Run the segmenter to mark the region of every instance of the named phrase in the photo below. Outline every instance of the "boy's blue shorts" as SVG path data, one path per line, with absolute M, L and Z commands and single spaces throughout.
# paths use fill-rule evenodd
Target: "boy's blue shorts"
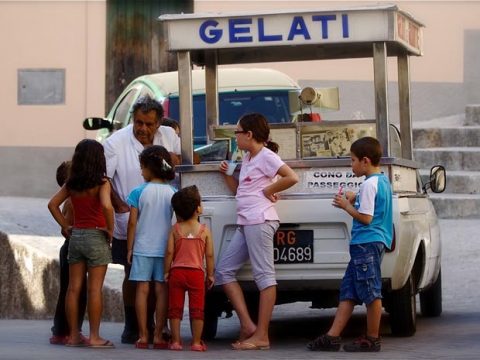
M 367 305 L 375 300 L 382 298 L 381 291 L 382 287 L 381 272 L 381 263 L 385 250 L 384 244 L 380 242 L 350 245 L 350 254 L 351 258 L 342 281 L 340 289 L 340 301 L 351 300 L 359 304 L 365 303 Z

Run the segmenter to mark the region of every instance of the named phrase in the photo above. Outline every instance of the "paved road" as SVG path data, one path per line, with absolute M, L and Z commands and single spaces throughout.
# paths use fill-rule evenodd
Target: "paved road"
M 237 336 L 237 319 L 220 319 L 217 339 L 208 343 L 209 349 L 207 353 L 194 353 L 187 350 L 180 352 L 145 350 L 136 350 L 129 346 L 120 344 L 119 339 L 122 325 L 118 323 L 102 323 L 102 334 L 116 343 L 117 347 L 112 350 L 99 350 L 83 348 L 70 348 L 48 345 L 51 321 L 27 320 L 0 320 L 0 359 L 139 359 L 310 359 L 315 358 L 330 359 L 480 359 L 480 276 L 480 238 L 480 224 L 478 220 L 441 220 L 443 244 L 442 273 L 443 279 L 444 311 L 441 317 L 432 319 L 418 317 L 416 336 L 405 338 L 397 338 L 389 336 L 388 315 L 384 315 L 382 328 L 383 344 L 382 352 L 378 354 L 314 353 L 305 350 L 305 344 L 318 333 L 327 329 L 333 317 L 333 310 L 309 309 L 307 302 L 276 307 L 271 327 L 272 349 L 268 351 L 251 351 L 237 352 L 229 349 L 229 344 Z M 31 209 L 45 209 L 46 200 L 0 198 L 0 230 L 8 233 L 24 235 L 35 233 L 42 236 L 56 235 L 58 230 L 52 222 L 46 218 L 43 210 L 37 212 Z M 364 308 L 358 308 L 344 335 L 347 341 L 362 333 L 365 326 Z M 186 344 L 190 339 L 188 325 L 185 321 L 181 330 Z M 13 203 L 17 208 L 12 211 Z

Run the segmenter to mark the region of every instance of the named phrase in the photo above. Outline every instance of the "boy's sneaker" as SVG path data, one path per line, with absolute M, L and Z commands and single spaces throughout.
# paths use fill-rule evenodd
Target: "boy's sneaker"
M 343 346 L 344 351 L 349 352 L 379 352 L 381 349 L 381 341 L 380 337 L 375 338 L 368 336 L 362 336 L 358 338 L 352 343 Z
M 323 334 L 318 337 L 309 343 L 307 345 L 307 349 L 311 350 L 312 351 L 339 351 L 341 345 L 340 343 L 341 337 L 339 336 L 330 336 L 326 334 Z

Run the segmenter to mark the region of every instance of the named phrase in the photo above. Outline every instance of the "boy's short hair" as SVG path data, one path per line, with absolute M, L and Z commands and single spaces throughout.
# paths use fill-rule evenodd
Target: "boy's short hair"
M 197 209 L 201 204 L 201 197 L 197 187 L 194 185 L 192 185 L 179 190 L 179 191 L 174 194 L 171 200 L 172 207 L 175 212 L 176 216 L 182 220 L 186 220 L 191 219 Z
M 363 137 L 356 140 L 351 146 L 350 151 L 359 159 L 366 157 L 370 160 L 373 166 L 378 166 L 383 153 L 382 148 L 378 140 L 372 137 Z
M 164 117 L 162 121 L 162 126 L 166 126 L 171 127 L 176 130 L 176 129 L 180 130 L 180 126 L 178 122 L 176 120 L 166 117 Z
M 60 187 L 64 185 L 68 177 L 69 171 L 71 165 L 71 161 L 63 161 L 58 167 L 56 171 L 56 179 L 57 183 Z

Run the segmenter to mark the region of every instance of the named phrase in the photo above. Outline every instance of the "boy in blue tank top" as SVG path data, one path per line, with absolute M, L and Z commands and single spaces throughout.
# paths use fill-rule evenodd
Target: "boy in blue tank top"
M 351 147 L 351 164 L 353 173 L 358 177 L 365 176 L 365 180 L 361 185 L 358 193 L 347 192 L 345 196 L 340 193 L 336 195 L 333 201 L 333 206 L 342 209 L 352 216 L 353 220 L 351 233 L 350 252 L 351 258 L 342 281 L 340 291 L 340 301 L 333 324 L 327 333 L 318 337 L 307 345 L 308 349 L 314 351 L 338 351 L 340 347 L 340 336 L 352 313 L 355 305 L 365 303 L 367 308 L 367 334 L 357 339 L 351 344 L 344 345 L 344 351 L 353 352 L 376 352 L 381 350 L 379 331 L 382 310 L 381 279 L 381 271 L 380 266 L 386 247 L 390 249 L 393 236 L 392 203 L 392 194 L 390 182 L 386 176 L 382 174 L 379 165 L 382 154 L 381 146 L 377 140 L 371 137 L 364 137 L 354 142 Z

